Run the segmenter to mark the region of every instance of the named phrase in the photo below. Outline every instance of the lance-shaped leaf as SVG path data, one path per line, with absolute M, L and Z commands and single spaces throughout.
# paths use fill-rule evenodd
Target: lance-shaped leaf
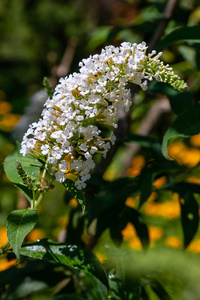
M 68 179 L 62 184 L 65 186 L 66 190 L 70 192 L 73 197 L 76 198 L 80 205 L 81 205 L 83 213 L 84 213 L 85 209 L 85 197 L 83 193 L 83 191 L 77 189 L 75 184 L 72 180 Z
M 180 114 L 178 116 L 174 122 L 168 129 L 166 132 L 163 140 L 162 149 L 163 154 L 166 158 L 170 159 L 167 154 L 167 149 L 169 144 L 177 138 L 180 137 L 184 137 L 184 138 L 192 136 L 198 134 L 200 131 L 200 102 L 190 107 L 189 108 Z
M 184 247 L 186 248 L 189 244 L 193 238 L 197 231 L 199 223 L 199 208 L 197 203 L 191 191 L 183 190 L 180 195 L 182 196 L 184 201 L 180 201 L 181 209 L 181 219 L 184 237 Z
M 141 173 L 141 186 L 140 201 L 139 206 L 141 207 L 147 200 L 150 196 L 152 191 L 153 186 L 152 186 L 154 178 L 156 174 L 154 174 L 154 170 L 148 166 L 144 168 Z
M 108 286 L 106 273 L 104 269 L 99 261 L 93 253 L 75 245 L 69 245 L 57 243 L 47 239 L 43 239 L 32 243 L 24 244 L 20 250 L 21 255 L 33 258 L 49 261 L 53 261 L 66 266 L 72 270 L 81 270 L 85 272 L 93 275 L 97 278 L 106 286 Z
M 168 35 L 160 41 L 157 45 L 156 50 L 166 47 L 179 41 L 192 41 L 196 43 L 200 43 L 200 26 L 191 26 L 189 27 L 182 27 L 175 30 Z
M 124 211 L 123 212 L 123 220 L 122 220 L 125 226 L 123 227 L 125 227 L 128 222 L 132 223 L 135 228 L 137 234 L 140 240 L 143 247 L 143 248 L 147 248 L 149 245 L 149 235 L 147 226 L 145 223 L 145 221 L 143 215 L 135 209 L 129 207 L 125 207 Z
M 174 89 L 173 87 L 166 83 L 153 81 L 149 86 L 148 89 L 148 91 L 158 94 L 162 94 L 166 95 L 169 99 L 171 108 L 174 113 L 178 115 L 179 114 L 185 110 L 189 108 L 188 107 L 192 105 L 194 101 L 192 93 L 188 92 L 190 91 L 180 93 L 179 91 Z
M 16 161 L 20 162 L 24 170 L 30 175 L 36 178 L 36 183 L 39 179 L 41 165 L 43 164 L 36 159 L 29 155 L 25 157 L 23 157 L 20 153 L 20 143 L 17 143 L 16 148 L 11 154 L 7 156 L 4 162 L 4 170 L 8 178 L 16 187 L 22 191 L 28 199 L 30 201 L 32 196 L 30 191 L 23 182 L 23 181 L 20 177 L 16 168 Z
M 19 251 L 24 239 L 26 236 L 33 228 L 37 222 L 38 218 L 38 214 L 36 209 L 25 209 L 21 210 L 15 210 L 11 212 L 8 216 L 6 225 L 8 240 L 17 258 L 18 260 L 20 256 L 21 255 Z
M 151 281 L 150 285 L 155 294 L 158 296 L 158 299 L 168 300 L 172 300 L 171 296 L 170 296 L 165 288 L 158 280 L 155 279 Z
M 124 139 L 125 142 L 133 142 L 138 143 L 138 144 L 152 152 L 153 155 L 156 156 L 157 160 L 159 157 L 159 159 L 163 158 L 161 150 L 161 144 L 156 140 L 147 136 L 145 136 L 134 134 L 128 134 L 130 135 L 126 135 Z

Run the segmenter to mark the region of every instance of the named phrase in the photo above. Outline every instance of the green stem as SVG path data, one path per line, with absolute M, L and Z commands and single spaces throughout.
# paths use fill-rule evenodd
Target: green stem
M 44 187 L 39 187 L 44 189 L 42 190 L 44 191 L 40 192 L 40 194 L 37 200 L 34 200 L 33 204 L 34 202 L 33 207 L 34 209 L 38 207 L 38 206 L 41 202 L 44 196 L 48 189 L 48 188 L 51 184 L 53 180 L 52 178 L 48 184 L 48 186 L 45 185 Z M 45 166 L 41 177 L 41 183 L 43 178 L 44 180 L 46 175 L 47 170 L 47 166 L 48 164 L 46 160 Z
M 37 200 L 34 202 L 34 209 L 38 207 L 42 200 L 47 190 L 45 188 L 43 192 L 41 192 L 41 193 Z
M 31 209 L 35 208 L 34 207 L 35 200 L 36 194 L 34 188 L 32 191 L 33 197 L 33 199 L 31 201 Z

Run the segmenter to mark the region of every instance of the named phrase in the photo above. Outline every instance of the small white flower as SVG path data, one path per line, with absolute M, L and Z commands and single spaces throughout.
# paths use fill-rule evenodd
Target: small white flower
M 86 152 L 88 149 L 87 143 L 85 142 L 86 143 L 82 143 L 79 147 L 82 151 Z
M 80 121 L 79 122 L 84 120 L 84 116 L 79 115 L 77 116 L 76 117 L 76 121 Z
M 116 137 L 112 131 L 111 134 L 109 138 L 113 146 L 115 144 L 116 138 Z
M 91 146 L 90 153 L 91 154 L 93 154 L 97 152 L 98 150 L 98 148 L 94 146 Z
M 80 171 L 82 167 L 83 162 L 81 161 L 83 160 L 75 160 L 71 163 L 70 167 L 76 171 Z
M 55 176 L 56 180 L 62 183 L 66 180 L 66 176 L 65 173 L 64 173 L 61 171 L 57 172 L 56 171 Z
M 63 153 L 62 148 L 61 150 L 58 146 L 54 146 L 51 152 L 51 156 L 57 159 L 58 161 L 62 156 Z
M 77 180 L 75 183 L 75 184 L 77 188 L 77 189 L 81 190 L 85 188 L 86 186 L 85 182 L 81 180 Z
M 41 152 L 43 155 L 47 155 L 49 151 L 49 145 L 42 145 L 41 148 Z
M 82 181 L 88 181 L 86 180 L 90 179 L 91 175 L 87 173 L 87 174 L 82 175 L 81 178 Z
M 58 167 L 59 165 L 59 170 L 63 172 L 63 173 L 67 171 L 68 169 L 68 163 L 64 160 L 63 160 L 59 163 Z
M 92 158 L 92 155 L 88 152 L 87 151 L 84 155 L 86 159 L 88 159 Z

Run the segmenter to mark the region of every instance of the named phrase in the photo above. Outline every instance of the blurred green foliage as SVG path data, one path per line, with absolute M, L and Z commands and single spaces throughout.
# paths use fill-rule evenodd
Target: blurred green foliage
M 27 299 L 33 300 L 90 299 L 131 299 L 138 300 L 199 299 L 199 243 L 199 213 L 200 195 L 199 180 L 200 144 L 196 135 L 196 140 L 192 140 L 192 136 L 200 132 L 199 125 L 200 67 L 199 52 L 200 4 L 198 0 L 189 1 L 181 0 L 177 4 L 161 35 L 154 46 L 163 51 L 162 59 L 167 63 L 188 83 L 189 91 L 181 95 L 166 85 L 151 83 L 146 94 L 141 91 L 137 93 L 130 119 L 131 125 L 129 131 L 120 141 L 121 145 L 108 167 L 103 178 L 94 174 L 85 192 L 86 202 L 86 213 L 82 214 L 80 207 L 70 193 L 61 185 L 55 182 L 55 188 L 48 192 L 39 208 L 39 222 L 35 230 L 27 238 L 21 252 L 22 256 L 20 265 L 6 269 L 15 263 L 12 251 L 0 259 L 0 294 L 4 300 Z M 163 19 L 163 13 L 168 1 L 126 0 L 98 1 L 87 0 L 41 0 L 34 1 L 16 0 L 0 0 L 0 28 L 1 32 L 0 49 L 0 176 L 1 180 L 0 211 L 0 243 L 6 238 L 4 228 L 7 215 L 14 209 L 27 207 L 27 201 L 6 178 L 2 165 L 5 158 L 14 148 L 13 128 L 14 123 L 8 126 L 13 114 L 22 114 L 30 96 L 42 88 L 43 77 L 47 75 L 54 86 L 58 80 L 57 68 L 62 61 L 70 43 L 74 45 L 72 56 L 68 56 L 68 73 L 77 71 L 79 61 L 109 44 L 119 45 L 121 41 L 140 42 L 144 40 L 149 46 Z M 149 112 L 155 104 L 169 98 L 170 107 L 162 112 L 154 125 L 148 123 Z M 177 144 L 172 144 L 170 155 L 175 161 L 166 160 L 161 151 L 161 142 L 167 129 L 163 146 L 166 157 L 167 145 L 178 138 Z M 144 136 L 140 131 L 144 124 L 151 126 Z M 97 254 L 103 265 L 95 258 L 93 253 Z M 184 247 L 198 254 L 189 253 Z M 156 180 L 160 180 L 164 184 L 159 185 Z M 168 247 L 182 248 L 173 250 Z M 48 237 L 54 241 L 42 239 Z

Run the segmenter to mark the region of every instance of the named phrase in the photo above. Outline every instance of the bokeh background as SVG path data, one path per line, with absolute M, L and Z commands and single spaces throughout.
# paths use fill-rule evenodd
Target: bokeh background
M 13 209 L 26 207 L 27 201 L 8 180 L 3 169 L 3 162 L 6 156 L 13 151 L 16 140 L 20 140 L 30 123 L 39 119 L 43 104 L 47 97 L 42 83 L 45 76 L 49 78 L 51 86 L 55 87 L 60 77 L 78 71 L 78 62 L 92 54 L 97 53 L 106 45 L 113 44 L 117 46 L 124 41 L 134 42 L 138 43 L 143 41 L 150 45 L 159 25 L 168 1 L 126 0 L 33 0 L 1 0 L 0 7 L 0 118 L 0 246 L 7 240 L 5 227 L 6 217 Z M 180 219 L 180 208 L 177 194 L 167 193 L 161 190 L 152 193 L 147 202 L 142 208 L 149 230 L 152 247 L 162 245 L 169 247 L 182 248 L 183 240 Z M 174 118 L 167 99 L 164 95 L 145 94 L 141 91 L 137 95 L 131 117 L 132 123 L 131 132 L 150 136 L 162 141 L 163 134 Z M 62 239 L 62 235 L 69 221 L 69 213 L 78 207 L 75 198 L 64 201 L 65 195 L 64 187 L 56 183 L 56 188 L 49 193 L 39 209 L 40 216 L 38 226 L 27 236 L 27 241 L 34 241 L 39 238 L 48 237 L 54 240 Z M 197 44 L 194 50 L 189 43 L 177 43 L 164 50 L 162 58 L 165 63 L 169 63 L 180 76 L 187 81 L 190 89 L 198 101 L 200 91 L 200 59 L 200 48 Z M 111 181 L 122 176 L 134 177 L 140 174 L 142 169 L 151 157 L 148 151 L 135 144 L 130 147 L 121 147 L 118 151 L 109 167 L 104 174 L 104 179 Z M 184 26 L 200 25 L 200 2 L 196 0 L 182 0 L 177 3 L 172 15 L 166 21 L 163 35 L 168 34 L 177 28 Z M 200 134 L 187 140 L 178 140 L 171 145 L 168 153 L 179 164 L 185 166 L 189 169 L 198 166 L 200 159 Z M 132 224 L 128 224 L 122 233 L 124 240 L 122 247 L 141 250 L 141 243 Z M 105 232 L 93 250 L 102 261 L 106 257 L 102 248 L 102 241 L 112 244 L 109 234 Z M 187 250 L 200 254 L 200 236 L 199 231 Z M 6 257 L 2 257 L 0 261 L 0 271 L 8 268 L 14 261 L 7 261 Z M 137 209 L 138 197 L 127 198 L 126 205 Z M 164 176 L 154 182 L 155 188 L 159 188 L 167 182 Z M 197 175 L 191 176 L 188 181 L 200 184 L 200 180 Z M 83 240 L 87 245 L 87 237 L 83 236 Z

